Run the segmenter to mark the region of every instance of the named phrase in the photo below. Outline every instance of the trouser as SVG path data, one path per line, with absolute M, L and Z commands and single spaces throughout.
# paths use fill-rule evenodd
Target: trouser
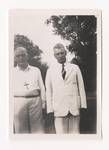
M 44 128 L 42 114 L 42 106 L 40 97 L 37 97 L 33 98 L 15 98 L 14 101 L 14 132 L 17 133 L 44 133 Z
M 55 126 L 56 134 L 63 134 L 61 133 L 68 134 L 68 133 L 75 134 L 79 134 L 80 133 L 79 128 L 80 120 L 80 116 L 78 115 L 79 116 L 74 116 L 70 114 L 66 115 L 68 116 L 62 117 L 55 117 Z

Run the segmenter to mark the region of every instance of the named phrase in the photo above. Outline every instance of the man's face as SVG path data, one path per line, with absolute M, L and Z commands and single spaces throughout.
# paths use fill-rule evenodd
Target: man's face
M 20 47 L 16 49 L 15 52 L 15 59 L 18 65 L 21 66 L 22 66 L 28 63 L 28 55 L 26 49 L 22 47 Z
M 55 48 L 54 51 L 54 55 L 58 62 L 62 64 L 66 62 L 66 52 L 64 48 Z

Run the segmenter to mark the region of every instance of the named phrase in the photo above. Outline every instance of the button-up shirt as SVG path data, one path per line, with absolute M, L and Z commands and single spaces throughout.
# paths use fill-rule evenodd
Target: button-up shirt
M 16 95 L 18 93 L 23 92 L 21 93 L 25 92 L 24 93 L 28 91 L 31 91 L 36 89 L 40 90 L 40 94 L 42 101 L 45 101 L 45 90 L 41 75 L 41 73 L 39 69 L 35 67 L 28 65 L 28 66 L 25 70 L 21 70 L 18 66 L 14 68 L 14 81 L 13 79 L 14 87 L 14 95 Z

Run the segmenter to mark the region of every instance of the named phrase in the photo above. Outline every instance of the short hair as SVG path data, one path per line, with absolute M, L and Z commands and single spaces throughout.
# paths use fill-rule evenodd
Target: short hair
M 27 49 L 26 48 L 22 46 L 19 46 L 14 49 L 15 51 L 19 49 L 27 51 Z
M 64 45 L 60 43 L 58 43 L 52 48 L 55 49 L 65 49 Z

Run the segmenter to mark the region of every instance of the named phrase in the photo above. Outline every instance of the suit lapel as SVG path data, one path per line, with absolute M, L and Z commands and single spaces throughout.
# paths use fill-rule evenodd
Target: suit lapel
M 67 63 L 65 70 L 66 68 L 66 73 L 65 80 L 67 80 L 67 79 L 71 73 L 72 71 L 72 65 L 68 63 L 68 65 Z

